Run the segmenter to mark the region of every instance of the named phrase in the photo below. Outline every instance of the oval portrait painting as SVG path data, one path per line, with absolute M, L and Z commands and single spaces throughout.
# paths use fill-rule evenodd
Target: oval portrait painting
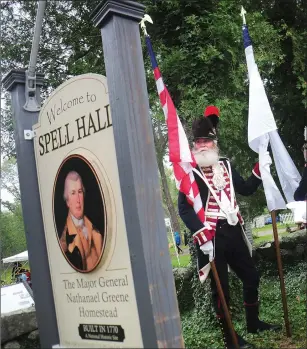
M 73 155 L 66 158 L 61 165 L 57 173 L 54 186 L 53 197 L 53 207 L 54 219 L 60 248 L 69 264 L 77 271 L 85 273 L 93 271 L 99 263 L 103 254 L 106 238 L 106 215 L 103 195 L 99 181 L 94 169 L 86 159 L 79 155 Z

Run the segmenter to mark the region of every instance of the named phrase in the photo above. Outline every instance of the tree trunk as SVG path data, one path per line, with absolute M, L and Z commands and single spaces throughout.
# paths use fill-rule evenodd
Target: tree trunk
M 167 181 L 167 179 L 165 171 L 163 162 L 163 158 L 159 158 L 158 161 L 158 165 L 161 178 L 162 186 L 162 188 L 164 195 L 168 211 L 169 211 L 170 217 L 171 222 L 173 230 L 178 232 L 180 235 L 180 226 L 177 214 L 172 200 Z
M 165 153 L 165 149 L 167 145 L 167 136 L 162 134 L 161 125 L 161 120 L 156 119 L 156 128 L 154 131 L 154 139 L 156 150 L 157 156 L 157 160 L 159 171 L 161 178 L 162 188 L 167 208 L 170 218 L 173 231 L 175 232 L 177 231 L 180 235 L 180 226 L 177 213 L 173 203 L 172 199 L 167 180 L 167 178 L 164 167 L 163 160 Z M 183 241 L 182 236 L 181 239 Z

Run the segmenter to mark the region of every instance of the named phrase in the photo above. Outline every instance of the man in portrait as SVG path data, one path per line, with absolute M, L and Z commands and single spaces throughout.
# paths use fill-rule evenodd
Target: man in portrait
M 84 271 L 90 271 L 95 267 L 99 259 L 102 249 L 103 239 L 101 233 L 96 229 L 88 218 L 84 214 L 84 201 L 85 189 L 80 175 L 76 171 L 71 171 L 66 175 L 64 186 L 64 199 L 68 208 L 68 213 L 65 226 L 62 234 L 60 238 L 60 244 L 69 261 L 78 269 Z

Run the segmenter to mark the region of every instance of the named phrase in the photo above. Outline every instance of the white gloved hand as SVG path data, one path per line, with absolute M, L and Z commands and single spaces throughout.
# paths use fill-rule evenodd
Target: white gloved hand
M 201 251 L 206 255 L 209 255 L 209 261 L 212 262 L 213 260 L 213 253 L 214 249 L 212 241 L 209 241 L 204 244 L 200 246 Z

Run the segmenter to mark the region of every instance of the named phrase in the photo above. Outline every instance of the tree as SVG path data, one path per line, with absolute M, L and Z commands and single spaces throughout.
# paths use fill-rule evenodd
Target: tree
M 26 242 L 22 212 L 20 203 L 15 205 L 14 209 L 11 211 L 7 211 L 1 212 L 0 231 L 1 229 L 1 249 L 3 258 L 22 252 L 27 249 Z
M 6 190 L 9 195 L 11 196 L 13 201 L 1 201 L 1 204 L 6 208 L 14 214 L 16 207 L 20 206 L 21 200 L 18 175 L 16 159 L 12 157 L 12 158 L 8 159 L 4 161 L 1 167 L 2 185 L 2 189 Z
M 93 27 L 89 18 L 89 14 L 92 8 L 93 4 L 89 3 L 72 2 L 69 4 L 59 4 L 56 2 L 50 2 L 47 7 L 44 22 L 44 30 L 42 34 L 39 56 L 38 66 L 47 66 L 46 75 L 51 88 L 55 87 L 71 75 L 75 75 L 85 73 L 88 71 L 94 72 L 97 66 L 97 72 L 103 73 L 102 48 L 96 44 L 98 38 L 100 38 L 100 33 Z M 175 210 L 171 201 L 164 172 L 163 159 L 166 147 L 166 135 L 161 132 L 161 124 L 159 121 L 157 130 L 160 134 L 155 137 L 157 152 L 157 156 L 163 187 L 163 193 L 166 199 L 168 210 L 171 217 L 174 229 L 179 230 L 179 225 Z M 27 4 L 19 3 L 19 10 L 23 21 L 25 14 L 34 19 L 35 13 L 35 6 L 32 4 Z M 6 24 L 14 28 L 18 34 L 18 23 L 13 21 L 15 16 L 10 17 L 12 22 Z M 12 139 L 3 143 L 7 146 L 6 153 L 10 156 L 14 153 L 8 151 L 8 145 L 12 146 Z M 7 131 L 6 134 L 10 134 L 11 123 L 2 130 Z M 13 61 L 17 59 L 9 50 L 6 57 L 14 58 Z M 7 18 L 11 10 L 11 6 L 6 6 Z M 95 44 L 88 42 L 91 37 L 95 37 Z M 3 121 L 10 120 L 9 116 L 7 113 Z M 54 51 L 52 43 L 59 44 Z M 21 33 L 20 39 L 25 40 L 24 33 Z M 80 43 L 80 40 L 84 35 L 85 37 Z M 79 36 L 76 35 L 81 31 Z M 58 51 L 60 46 L 61 52 Z M 25 60 L 22 64 L 26 64 Z
M 26 249 L 26 240 L 24 228 L 24 224 L 21 206 L 21 200 L 17 168 L 16 159 L 11 157 L 10 159 L 4 161 L 1 167 L 2 183 L 2 188 L 9 194 L 12 199 L 11 200 L 1 201 L 1 205 L 6 209 L 0 212 L 0 228 L 1 232 L 2 254 L 4 258 L 14 254 L 20 253 Z
M 246 131 L 248 103 L 247 73 L 241 31 L 242 20 L 239 15 L 240 5 L 227 0 L 215 1 L 205 1 L 172 0 L 160 2 L 155 6 L 148 4 L 147 12 L 151 14 L 155 25 L 150 27 L 150 33 L 158 54 L 164 78 L 173 97 L 183 123 L 189 126 L 192 119 L 203 111 L 205 104 L 216 103 L 221 108 L 221 148 L 226 155 L 231 155 L 233 161 L 240 171 L 245 171 L 255 156 L 247 146 Z M 298 134 L 301 145 L 304 120 L 302 116 L 306 113 L 307 74 L 305 69 L 307 37 L 304 23 L 307 17 L 307 4 L 293 0 L 287 2 L 279 0 L 270 3 L 260 1 L 248 1 L 246 5 L 248 23 L 253 41 L 256 59 L 262 77 L 267 82 L 266 87 L 282 139 L 295 163 L 303 165 L 303 159 L 297 148 Z
M 149 6 L 147 12 L 151 14 L 155 25 L 148 28 L 156 50 L 159 54 L 159 62 L 165 81 L 178 109 L 183 125 L 189 130 L 193 117 L 201 115 L 205 105 L 210 103 L 218 105 L 221 109 L 220 138 L 219 144 L 223 155 L 228 156 L 238 170 L 245 178 L 250 175 L 252 167 L 258 156 L 249 149 L 247 139 L 248 83 L 241 29 L 242 21 L 239 15 L 239 5 L 228 1 L 208 1 L 204 4 L 199 1 L 163 1 L 154 6 Z M 287 115 L 294 115 L 283 125 L 282 120 L 284 112 L 281 101 L 286 100 L 299 115 L 304 115 L 305 109 L 306 89 L 303 94 L 301 80 L 306 81 L 306 75 L 303 64 L 294 64 L 297 68 L 293 70 L 294 62 L 306 61 L 306 50 L 290 45 L 291 54 L 288 58 L 289 49 L 282 44 L 290 34 L 304 47 L 307 44 L 305 30 L 297 25 L 298 19 L 293 21 L 291 30 L 286 31 L 272 17 L 275 11 L 269 11 L 271 6 L 260 1 L 255 3 L 250 1 L 246 7 L 248 14 L 247 18 L 254 45 L 256 60 L 263 79 L 267 82 L 266 88 L 282 139 L 295 163 L 302 164 L 303 157 L 297 147 L 297 134 L 302 145 L 303 117 L 295 117 L 293 111 Z M 265 204 L 264 194 L 262 190 L 255 195 L 244 199 L 251 207 L 251 217 L 263 211 Z M 282 73 L 286 59 L 292 63 L 287 65 L 287 73 L 297 85 L 293 84 L 289 94 L 286 78 Z M 300 12 L 300 17 L 306 18 L 306 12 L 300 10 L 301 4 L 292 2 L 292 9 L 296 7 L 295 13 Z M 285 2 L 275 1 L 272 5 L 279 6 L 287 18 Z
M 15 151 L 14 132 L 12 119 L 11 106 L 11 102 L 8 93 L 3 93 L 3 101 L 1 104 L 0 128 L 1 133 L 0 142 L 1 154 L 4 154 L 6 158 L 16 157 Z
M 226 0 L 166 0 L 160 1 L 144 0 L 146 11 L 154 19 L 154 25 L 147 25 L 166 84 L 174 101 L 183 125 L 189 136 L 192 119 L 202 114 L 205 106 L 209 104 L 215 104 L 221 109 L 220 138 L 220 147 L 223 154 L 228 156 L 240 173 L 245 177 L 249 175 L 258 155 L 249 149 L 247 141 L 248 82 L 241 28 L 240 5 L 235 2 Z M 302 166 L 303 158 L 299 149 L 303 141 L 304 116 L 307 105 L 307 73 L 305 69 L 307 58 L 307 38 L 305 25 L 307 17 L 307 6 L 305 2 L 293 0 L 286 1 L 278 0 L 268 2 L 247 0 L 245 5 L 250 33 L 252 37 L 256 60 L 262 77 L 266 82 L 266 89 L 282 139 L 295 163 Z M 99 29 L 93 27 L 90 17 L 91 12 L 99 1 L 71 1 L 61 2 L 50 0 L 47 5 L 38 60 L 38 71 L 44 71 L 48 84 L 44 91 L 44 96 L 66 79 L 74 75 L 90 72 L 105 73 Z M 6 73 L 11 68 L 25 67 L 28 62 L 31 44 L 31 36 L 36 13 L 36 2 L 15 1 L 0 2 L 2 14 L 2 39 L 1 44 L 2 60 L 1 73 Z M 145 63 L 151 107 L 158 105 L 157 93 L 145 46 L 144 44 Z M 246 199 L 255 212 L 263 209 L 265 200 L 262 192 L 260 201 L 258 196 Z M 6 143 L 12 142 L 12 137 L 6 137 Z M 11 129 L 8 121 L 8 136 Z
M 157 111 L 154 106 L 151 110 L 153 129 L 154 138 L 157 160 L 161 183 L 162 195 L 164 201 L 167 209 L 167 215 L 170 217 L 172 225 L 174 231 L 180 232 L 180 226 L 178 217 L 170 190 L 168 178 L 166 171 L 164 162 L 167 152 L 167 148 L 168 140 L 166 127 L 164 119 L 164 116 L 159 109 L 160 108 L 157 104 Z
M 44 73 L 47 83 L 42 90 L 43 99 L 47 97 L 52 91 L 68 78 L 87 72 L 104 74 L 104 65 L 102 52 L 101 37 L 98 29 L 93 26 L 89 15 L 99 0 L 73 1 L 64 2 L 54 1 L 48 1 L 45 12 L 37 62 L 37 71 Z M 1 60 L 0 75 L 4 76 L 12 69 L 26 68 L 29 62 L 37 7 L 37 1 L 0 1 L 1 23 L 1 40 L 0 44 L 1 52 Z M 13 134 L 12 120 L 10 116 L 9 104 L 7 109 L 2 109 L 1 132 L 1 148 L 4 156 L 15 156 L 15 148 Z

